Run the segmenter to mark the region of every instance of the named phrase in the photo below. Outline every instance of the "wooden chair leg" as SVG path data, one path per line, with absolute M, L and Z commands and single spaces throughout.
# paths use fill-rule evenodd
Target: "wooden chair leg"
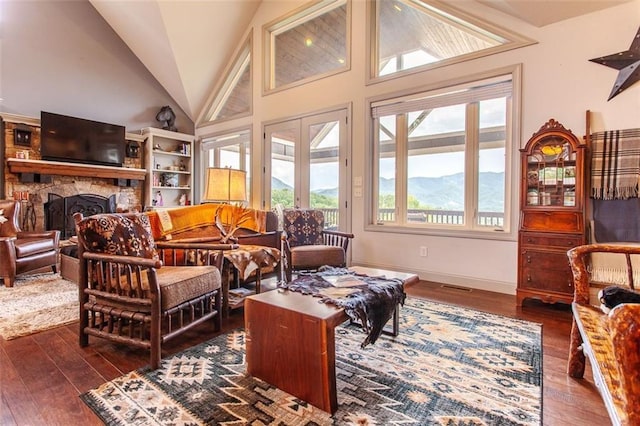
M 221 310 L 223 318 L 228 318 L 230 311 L 229 303 L 230 275 L 231 275 L 229 270 L 232 266 L 230 262 L 223 260 L 223 264 L 221 272 L 221 277 L 222 305 Z
M 572 327 L 570 341 L 570 349 L 567 370 L 568 375 L 574 378 L 583 378 L 585 367 L 585 356 L 581 346 L 583 341 L 576 323 L 574 319 Z
M 79 343 L 80 347 L 84 347 L 88 346 L 88 341 L 89 337 L 85 330 L 88 325 L 89 313 L 82 307 L 83 301 L 81 300 L 81 304 L 79 320 Z
M 7 276 L 3 277 L 2 277 L 5 287 L 9 288 L 13 287 L 13 284 L 14 280 L 10 277 L 5 277 Z
M 162 338 L 161 333 L 161 317 L 159 303 L 152 307 L 152 311 L 151 320 L 149 324 L 150 330 L 150 359 L 151 369 L 154 370 L 160 367 Z
M 222 326 L 222 301 L 221 290 L 219 289 L 216 293 L 214 299 L 214 308 L 217 312 L 217 313 L 214 318 L 214 327 L 215 331 L 220 331 Z

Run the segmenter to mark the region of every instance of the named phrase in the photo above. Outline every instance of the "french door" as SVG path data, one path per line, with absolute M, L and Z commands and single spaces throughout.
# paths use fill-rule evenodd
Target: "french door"
M 311 208 L 324 210 L 325 216 L 325 227 L 332 229 L 350 230 L 350 163 L 348 159 L 350 147 L 347 117 L 348 109 L 337 110 L 265 125 L 264 130 L 264 148 L 265 155 L 264 166 L 264 208 L 272 208 L 278 205 L 288 208 Z

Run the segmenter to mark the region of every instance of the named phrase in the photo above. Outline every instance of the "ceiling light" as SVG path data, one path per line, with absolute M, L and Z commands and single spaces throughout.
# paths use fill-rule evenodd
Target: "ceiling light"
M 402 8 L 396 3 L 395 5 L 394 3 L 394 8 L 399 12 L 403 11 L 402 10 Z
M 304 42 L 307 47 L 310 47 L 313 43 L 312 39 L 310 37 L 306 37 L 308 38 L 305 38 Z

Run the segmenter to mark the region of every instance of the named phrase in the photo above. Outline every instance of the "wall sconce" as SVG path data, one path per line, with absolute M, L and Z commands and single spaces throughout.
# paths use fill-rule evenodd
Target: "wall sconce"
M 126 150 L 126 156 L 129 158 L 138 158 L 140 154 L 140 146 L 138 142 L 134 141 L 130 141 L 127 143 Z
M 32 132 L 30 128 L 26 126 L 17 125 L 14 129 L 14 145 L 31 147 Z

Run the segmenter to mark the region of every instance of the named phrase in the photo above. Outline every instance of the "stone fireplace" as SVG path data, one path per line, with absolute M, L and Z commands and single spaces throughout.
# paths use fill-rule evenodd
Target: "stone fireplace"
M 74 213 L 81 213 L 85 216 L 101 213 L 112 213 L 116 211 L 116 196 L 105 197 L 95 194 L 81 194 L 64 197 L 57 194 L 49 193 L 48 200 L 44 205 L 45 230 L 59 230 L 61 234 L 61 239 L 68 239 L 75 234 L 75 223 L 73 217 Z
M 61 230 L 61 238 L 65 239 L 74 234 L 75 227 L 72 216 L 76 211 L 82 212 L 86 215 L 92 213 L 141 209 L 140 201 L 141 197 L 140 187 L 121 187 L 111 184 L 112 180 L 107 179 L 59 176 L 52 176 L 51 182 L 44 183 L 11 182 L 7 185 L 9 190 L 8 198 L 16 198 L 15 194 L 29 194 L 22 197 L 21 206 L 22 217 L 20 223 L 23 230 L 28 231 L 36 230 L 57 229 Z M 52 208 L 56 211 L 53 215 L 46 212 Z M 68 217 L 67 225 L 63 225 L 62 221 Z

